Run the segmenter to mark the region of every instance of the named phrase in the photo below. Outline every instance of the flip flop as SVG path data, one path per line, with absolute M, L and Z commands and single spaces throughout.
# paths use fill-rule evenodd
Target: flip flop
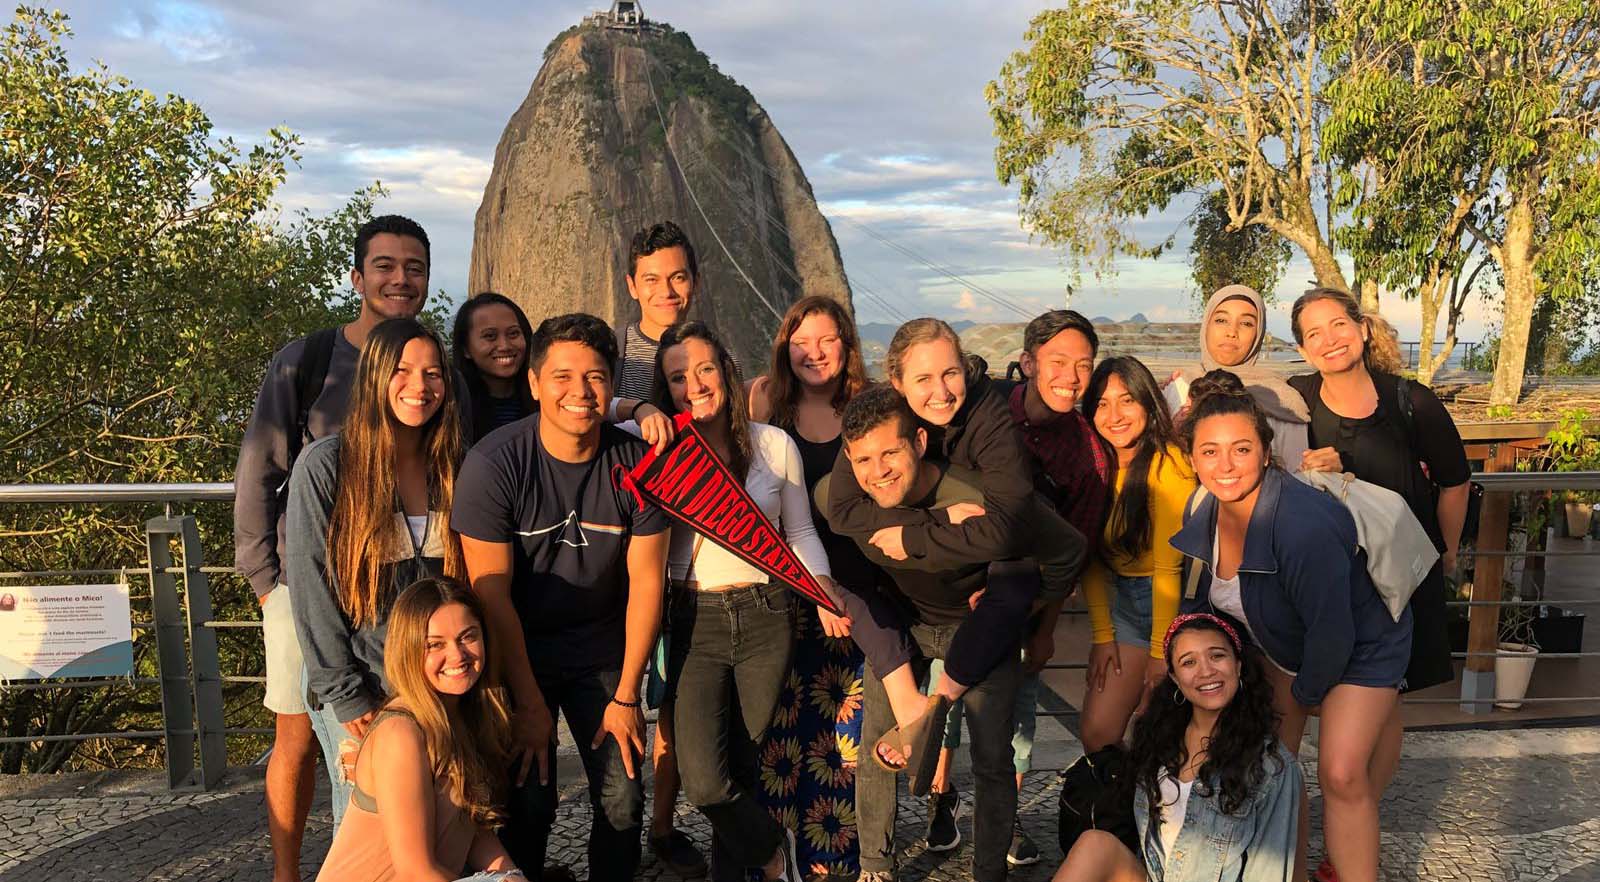
M 918 797 L 926 795 L 930 789 L 936 768 L 951 704 L 950 700 L 942 696 L 930 696 L 923 713 L 906 727 L 896 726 L 887 731 L 875 744 L 872 753 L 874 761 L 886 770 L 897 773 L 907 770 L 910 774 L 909 786 L 911 794 Z M 909 764 L 894 765 L 885 760 L 882 754 L 883 747 L 890 747 L 911 758 Z

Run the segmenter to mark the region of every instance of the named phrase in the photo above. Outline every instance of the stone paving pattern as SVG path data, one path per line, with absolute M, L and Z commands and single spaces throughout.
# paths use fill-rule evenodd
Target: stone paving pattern
M 1600 882 L 1600 735 L 1593 728 L 1408 734 L 1401 771 L 1382 804 L 1384 880 L 1471 880 L 1475 882 Z M 168 793 L 154 775 L 123 773 L 12 780 L 0 791 L 0 882 L 168 880 L 269 880 L 271 866 L 259 769 L 239 769 L 223 790 L 210 793 Z M 945 855 L 928 853 L 917 844 L 925 819 L 923 801 L 902 798 L 899 831 L 904 850 L 900 875 L 902 882 L 937 882 L 969 878 L 970 846 Z M 1056 771 L 1039 770 L 1027 775 L 1019 815 L 1046 857 L 1038 865 L 1013 871 L 1012 878 L 1024 882 L 1049 879 L 1061 857 L 1055 843 Z M 551 841 L 551 859 L 575 865 L 580 877 L 589 815 L 580 775 L 566 775 L 562 815 Z M 308 830 L 304 876 L 311 880 L 331 834 L 324 786 Z M 680 809 L 681 826 L 705 848 L 710 830 L 696 811 Z M 674 879 L 646 853 L 641 879 Z M 1313 853 L 1319 852 L 1320 801 L 1313 787 Z M 1315 782 L 1314 749 L 1305 761 L 1308 779 Z M 968 779 L 957 767 L 958 787 Z

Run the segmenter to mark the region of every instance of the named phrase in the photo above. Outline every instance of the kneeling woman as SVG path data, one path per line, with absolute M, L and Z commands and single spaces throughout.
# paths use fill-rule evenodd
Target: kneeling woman
M 758 803 L 758 745 L 770 722 L 789 667 L 792 636 L 791 595 L 783 585 L 769 581 L 765 573 L 683 525 L 674 526 L 668 561 L 670 639 L 667 677 L 678 762 L 685 793 L 712 823 L 712 873 L 717 881 L 742 879 L 746 869 L 760 869 L 767 879 L 801 880 L 793 837 Z M 653 403 L 664 412 L 689 412 L 697 429 L 820 583 L 832 589 L 828 559 L 812 523 L 802 459 L 795 443 L 783 430 L 750 420 L 734 362 L 719 339 L 701 322 L 672 325 L 662 336 L 656 362 Z
M 1135 855 L 1112 834 L 1094 829 L 1081 834 L 1054 878 L 1056 882 L 1184 882 L 1201 879 L 1234 882 L 1282 882 L 1290 878 L 1294 859 L 1299 794 L 1303 785 L 1300 766 L 1276 738 L 1271 686 L 1255 653 L 1245 654 L 1237 629 L 1223 617 L 1202 613 L 1177 617 L 1166 633 L 1164 656 L 1169 667 L 1168 678 L 1155 688 L 1149 709 L 1135 725 L 1131 750 L 1135 788 L 1134 813 L 1143 853 Z
M 491 828 L 501 816 L 495 787 L 503 781 L 509 735 L 507 704 L 487 641 L 480 603 L 467 588 L 448 578 L 416 581 L 401 594 L 390 613 L 385 669 L 393 695 L 372 722 L 354 765 L 354 798 L 318 876 L 318 882 L 376 882 L 395 878 L 433 882 L 458 879 L 463 867 L 484 871 L 470 880 L 522 879 Z
M 1409 661 L 1412 623 L 1409 608 L 1395 621 L 1372 584 L 1351 514 L 1332 497 L 1291 477 L 1270 458 L 1272 431 L 1263 413 L 1235 375 L 1214 370 L 1193 385 L 1186 441 L 1199 481 L 1210 494 L 1191 514 L 1171 544 L 1204 567 L 1189 604 L 1224 611 L 1243 621 L 1272 664 L 1276 707 L 1288 748 L 1295 751 L 1307 714 L 1321 711 L 1318 773 L 1325 804 L 1325 843 L 1330 860 L 1343 882 L 1375 882 L 1378 868 L 1378 787 L 1373 781 L 1373 762 L 1383 730 L 1398 725 L 1398 690 Z

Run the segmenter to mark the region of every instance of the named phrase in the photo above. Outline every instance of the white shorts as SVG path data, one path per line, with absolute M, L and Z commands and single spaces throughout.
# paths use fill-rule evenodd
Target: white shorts
M 264 707 L 278 714 L 307 714 L 304 685 L 305 667 L 302 652 L 296 635 L 290 592 L 287 586 L 279 584 L 265 596 L 261 604 L 266 672 Z

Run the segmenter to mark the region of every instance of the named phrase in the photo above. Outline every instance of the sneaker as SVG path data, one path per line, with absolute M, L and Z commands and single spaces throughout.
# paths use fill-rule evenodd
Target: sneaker
M 1313 877 L 1314 882 L 1339 882 L 1339 877 L 1333 865 L 1325 858 L 1317 868 Z
M 1006 856 L 1007 863 L 1012 866 L 1027 866 L 1037 863 L 1041 857 L 1039 850 L 1019 825 L 1015 825 L 1013 831 L 1010 846 Z
M 927 850 L 935 852 L 945 852 L 956 848 L 961 843 L 961 836 L 957 824 L 963 808 L 963 802 L 957 791 L 952 789 L 947 791 L 930 793 L 928 797 L 928 822 L 925 838 Z
M 798 865 L 796 840 L 792 830 L 785 829 L 783 838 L 780 843 L 783 859 L 783 866 L 779 874 L 772 882 L 805 882 L 806 878 Z
M 674 828 L 670 833 L 662 837 L 649 836 L 649 848 L 657 860 L 679 877 L 685 879 L 703 878 L 707 875 L 708 869 L 706 861 L 689 836 Z

